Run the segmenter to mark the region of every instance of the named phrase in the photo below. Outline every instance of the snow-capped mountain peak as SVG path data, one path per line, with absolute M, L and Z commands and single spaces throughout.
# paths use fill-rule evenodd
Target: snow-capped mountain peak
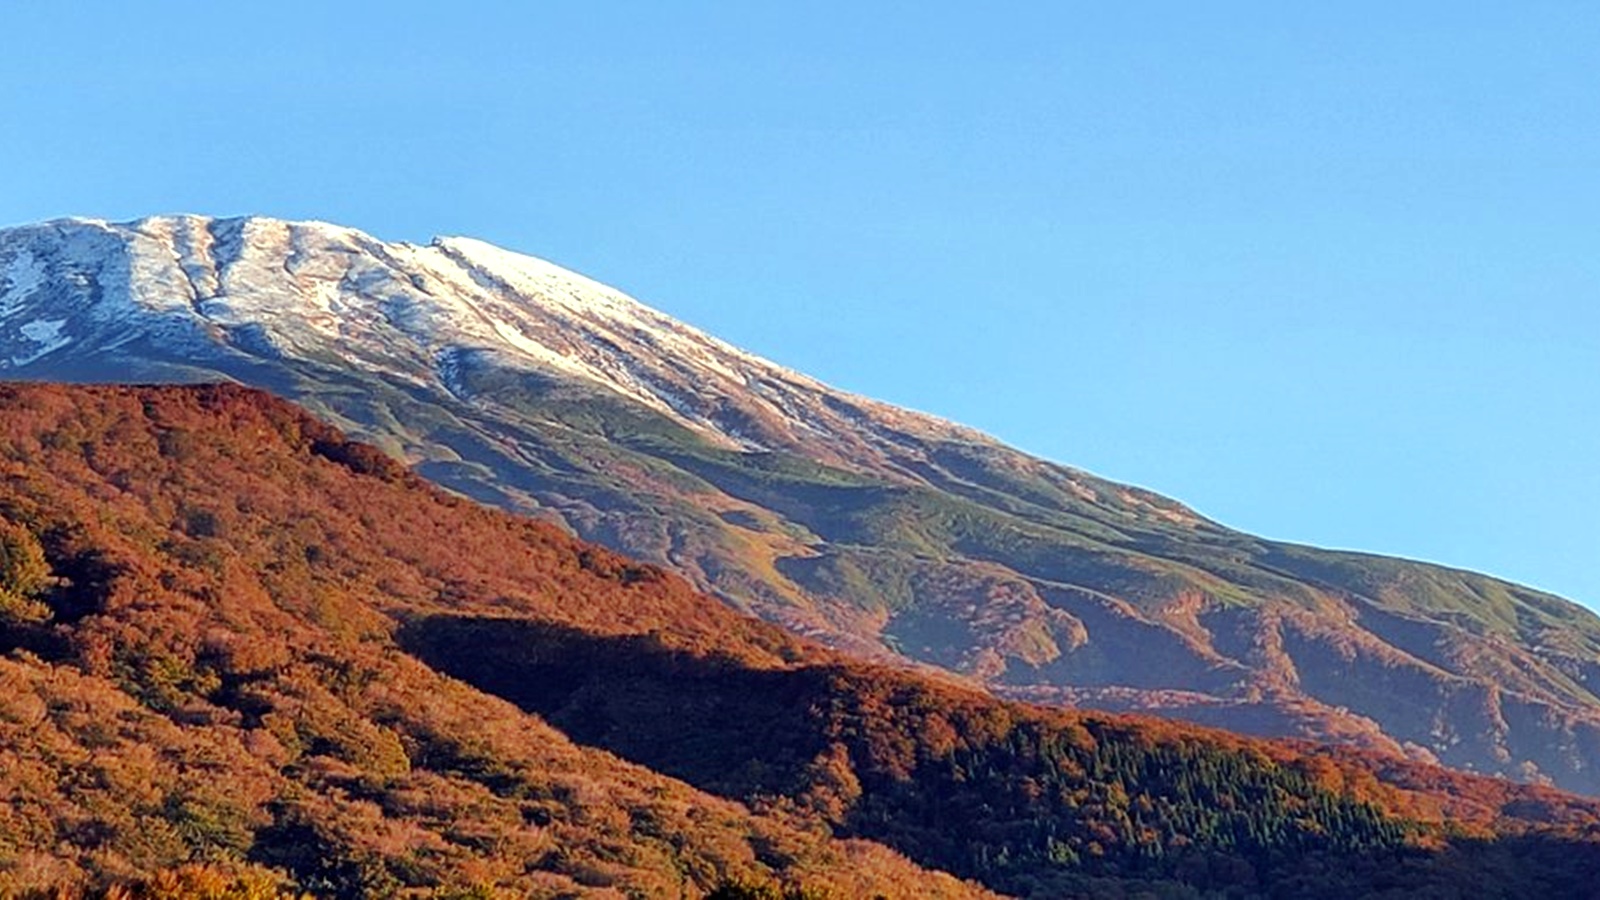
M 0 372 L 21 376 L 78 372 L 91 378 L 115 361 L 108 353 L 227 371 L 229 363 L 291 357 L 341 363 L 465 399 L 458 376 L 462 358 L 485 355 L 497 364 L 581 380 L 643 404 L 728 447 L 747 450 L 807 446 L 824 459 L 849 457 L 872 468 L 911 477 L 903 457 L 923 436 L 988 443 L 984 436 L 930 416 L 911 413 L 828 388 L 815 380 L 735 348 L 598 282 L 551 263 L 465 237 L 436 238 L 430 245 L 383 241 L 343 226 L 255 217 L 222 219 L 180 214 L 122 223 L 72 218 L 0 231 Z

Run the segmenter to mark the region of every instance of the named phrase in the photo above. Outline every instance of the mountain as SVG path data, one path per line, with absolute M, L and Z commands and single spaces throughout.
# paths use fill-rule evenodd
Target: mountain
M 971 429 L 839 391 L 746 353 L 554 264 L 457 237 L 422 246 L 381 241 L 345 227 L 254 218 L 163 217 L 122 224 L 72 219 L 0 231 L 0 377 L 47 381 L 178 382 L 233 380 L 271 390 L 412 465 L 419 474 L 471 498 L 556 521 L 580 536 L 676 571 L 729 604 L 860 657 L 941 668 L 1004 696 L 1066 706 L 1146 711 L 1259 735 L 1324 739 L 1470 770 L 1600 794 L 1600 619 L 1571 601 L 1485 576 L 1408 561 L 1280 543 L 1230 530 L 1172 500 L 1021 453 Z
M 419 889 L 464 897 L 491 886 L 514 896 L 697 896 L 721 884 L 782 880 L 843 896 L 980 897 L 988 892 L 918 868 L 877 844 L 836 840 L 780 811 L 756 811 L 573 741 L 544 721 L 429 668 L 400 649 L 397 632 L 427 636 L 432 615 L 475 617 L 489 623 L 543 622 L 605 640 L 656 632 L 672 647 L 718 647 L 753 667 L 770 667 L 807 651 L 781 633 L 696 595 L 687 585 L 530 520 L 495 513 L 429 488 L 370 446 L 355 445 L 281 401 L 237 388 L 138 390 L 0 386 L 0 769 L 0 894 L 78 881 L 144 877 L 197 860 L 272 868 L 318 896 L 367 897 Z
M 1588 890 L 1600 853 L 1600 801 L 1365 752 L 1261 741 L 1159 720 L 1035 707 L 999 700 L 956 679 L 860 662 L 729 609 L 672 574 L 575 539 L 548 524 L 482 507 L 429 485 L 387 457 L 266 394 L 234 386 L 136 388 L 0 384 L 0 797 L 0 896 L 106 882 L 156 885 L 146 896 L 273 896 L 273 887 L 331 897 L 648 897 L 994 897 L 985 886 L 1030 897 L 1576 896 Z

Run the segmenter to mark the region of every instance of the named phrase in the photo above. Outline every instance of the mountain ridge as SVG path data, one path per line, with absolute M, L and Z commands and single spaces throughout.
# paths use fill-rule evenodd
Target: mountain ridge
M 1172 499 L 1020 453 L 968 428 L 842 392 L 725 344 L 579 274 L 465 239 L 441 239 L 429 246 L 384 243 L 352 229 L 251 218 L 165 217 L 123 224 L 67 222 L 0 232 L 0 375 L 59 381 L 238 381 L 270 389 L 415 466 L 419 473 L 466 496 L 557 521 L 582 536 L 678 571 L 731 604 L 861 656 L 941 666 L 1007 697 L 1159 713 L 1262 734 L 1329 739 L 1597 793 L 1600 789 L 1600 618 L 1566 600 L 1462 570 L 1260 539 L 1220 526 Z

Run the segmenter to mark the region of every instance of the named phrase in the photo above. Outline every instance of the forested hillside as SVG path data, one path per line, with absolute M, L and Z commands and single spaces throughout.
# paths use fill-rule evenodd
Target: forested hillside
M 551 525 L 484 508 L 429 486 L 384 455 L 263 394 L 237 387 L 97 388 L 9 385 L 0 389 L 0 786 L 0 893 L 67 884 L 136 883 L 193 862 L 321 895 L 697 896 L 784 887 L 818 896 L 983 896 L 988 889 L 1025 896 L 1410 896 L 1581 895 L 1600 860 L 1600 802 L 1378 755 L 1253 740 L 1173 723 L 1008 704 L 953 681 L 854 661 L 727 608 L 672 575 L 570 537 Z
M 597 634 L 632 634 L 668 623 L 684 640 L 709 645 L 723 637 L 752 657 L 775 661 L 798 648 L 658 573 L 565 537 L 550 526 L 486 511 L 426 487 L 374 449 L 352 444 L 283 403 L 240 389 L 159 390 L 0 388 L 0 504 L 5 592 L 0 675 L 0 832 L 0 893 L 79 881 L 135 880 L 195 860 L 269 869 L 317 896 L 357 897 L 499 888 L 511 896 L 697 896 L 723 883 L 793 884 L 846 896 L 978 896 L 983 892 L 920 869 L 877 844 L 837 840 L 793 817 L 756 812 L 572 741 L 540 719 L 438 674 L 401 652 L 391 634 L 407 616 L 457 608 L 562 623 Z

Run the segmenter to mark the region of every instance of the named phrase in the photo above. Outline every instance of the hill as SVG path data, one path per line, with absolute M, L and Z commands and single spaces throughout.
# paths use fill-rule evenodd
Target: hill
M 237 387 L 135 388 L 7 385 L 0 394 L 0 789 L 0 893 L 88 879 L 137 881 L 191 862 L 280 876 L 292 886 L 338 897 L 502 891 L 535 896 L 737 896 L 737 884 L 779 884 L 833 896 L 985 896 L 985 889 L 928 869 L 942 869 L 1000 891 L 1029 896 L 1422 896 L 1576 895 L 1599 860 L 1600 802 L 1356 751 L 1266 742 L 1171 723 L 1009 704 L 953 680 L 862 663 L 735 612 L 673 575 L 572 538 L 550 525 L 478 506 L 430 486 L 370 446 L 356 444 L 278 399 Z
M 400 651 L 391 637 L 399 621 L 418 613 L 473 609 L 567 624 L 597 635 L 634 633 L 668 620 L 687 641 L 725 634 L 753 657 L 776 661 L 787 645 L 750 631 L 745 621 L 655 572 L 568 538 L 547 525 L 486 512 L 422 486 L 378 451 L 352 443 L 280 402 L 236 389 L 145 391 L 0 388 L 0 504 L 5 620 L 0 680 L 0 847 L 0 892 L 83 878 L 132 879 L 195 860 L 250 863 L 282 870 L 319 896 L 379 896 L 410 888 L 460 889 L 492 884 L 520 895 L 696 896 L 725 881 L 782 879 L 849 896 L 980 896 L 982 892 L 918 869 L 877 845 L 836 840 L 777 815 L 756 812 L 572 741 L 539 719 L 432 671 Z

